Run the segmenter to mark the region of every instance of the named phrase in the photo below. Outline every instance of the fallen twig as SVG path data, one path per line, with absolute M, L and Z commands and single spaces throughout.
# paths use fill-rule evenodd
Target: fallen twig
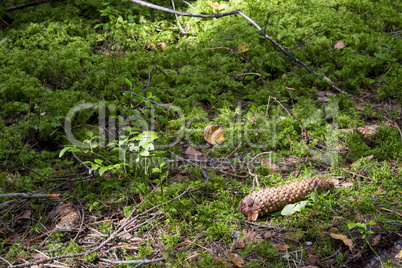
M 61 196 L 61 194 L 60 193 L 46 194 L 36 194 L 18 193 L 10 193 L 6 194 L 0 194 L 0 198 L 3 197 L 16 197 L 28 199 L 33 198 L 56 198 Z
M 61 1 L 59 0 L 38 0 L 33 2 L 22 4 L 10 7 L 3 9 L 6 11 L 11 11 L 28 7 L 52 2 Z
M 166 73 L 162 71 L 159 67 L 156 66 L 158 65 L 154 65 L 149 72 L 148 77 L 148 79 L 147 86 L 143 89 L 142 93 L 143 93 L 148 89 L 150 85 L 151 75 L 152 72 L 155 67 L 167 77 L 168 77 Z
M 142 260 L 137 260 L 119 261 L 114 261 L 103 258 L 98 259 L 104 262 L 115 264 L 137 264 L 137 266 L 140 265 L 157 262 L 162 261 L 164 260 L 163 256 L 162 258 L 158 258 L 151 260 L 144 259 Z

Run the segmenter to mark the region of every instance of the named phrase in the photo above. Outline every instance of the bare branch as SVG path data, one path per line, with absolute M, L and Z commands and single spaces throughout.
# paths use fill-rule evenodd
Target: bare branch
M 6 11 L 11 11 L 28 7 L 52 2 L 61 1 L 59 0 L 37 0 L 39 1 L 29 2 L 31 3 L 22 4 L 10 7 L 3 9 Z

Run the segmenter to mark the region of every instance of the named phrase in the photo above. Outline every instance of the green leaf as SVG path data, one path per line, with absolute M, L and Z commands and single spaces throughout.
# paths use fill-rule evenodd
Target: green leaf
M 281 214 L 281 215 L 286 216 L 291 215 L 301 210 L 301 208 L 305 207 L 307 205 L 308 201 L 301 201 L 301 202 L 294 204 L 289 204 L 282 209 Z
M 356 227 L 356 223 L 354 223 L 350 222 L 349 224 L 348 222 L 348 228 L 351 229 L 355 228 Z
M 372 220 L 370 220 L 369 223 L 369 225 L 376 225 L 376 222 Z
M 150 155 L 149 152 L 150 151 L 144 150 L 138 155 L 143 156 L 149 156 Z
M 103 160 L 99 159 L 95 159 L 94 162 L 100 165 L 103 163 Z
M 125 80 L 126 82 L 130 87 L 131 89 L 132 87 L 132 82 L 128 79 L 126 78 Z
M 101 167 L 99 171 L 99 174 L 102 176 L 108 169 L 108 167 Z
M 59 154 L 59 158 L 61 158 L 64 154 L 64 153 L 70 149 L 70 147 L 66 147 L 62 149 Z

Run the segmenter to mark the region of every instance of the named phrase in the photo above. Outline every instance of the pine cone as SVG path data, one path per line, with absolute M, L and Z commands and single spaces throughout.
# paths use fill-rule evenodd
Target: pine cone
M 258 216 L 262 216 L 282 209 L 288 204 L 295 203 L 302 200 L 316 188 L 318 192 L 324 191 L 330 189 L 333 185 L 331 182 L 323 178 L 315 177 L 317 178 L 310 178 L 294 181 L 287 184 L 252 192 L 241 200 L 239 207 L 239 211 L 244 215 L 248 216 L 248 220 L 255 221 L 257 220 Z

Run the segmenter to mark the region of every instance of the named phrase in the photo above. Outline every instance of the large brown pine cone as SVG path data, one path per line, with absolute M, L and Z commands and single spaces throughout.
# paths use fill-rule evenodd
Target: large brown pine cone
M 285 207 L 288 204 L 295 203 L 302 200 L 316 188 L 318 192 L 330 189 L 333 185 L 331 182 L 323 178 L 316 177 L 314 178 L 310 178 L 294 181 L 290 183 L 270 188 L 263 189 L 259 191 L 254 191 L 242 199 L 239 205 L 239 211 L 244 215 L 248 216 L 248 220 L 255 221 L 257 220 L 258 216 L 262 216 L 272 212 L 278 211 Z

